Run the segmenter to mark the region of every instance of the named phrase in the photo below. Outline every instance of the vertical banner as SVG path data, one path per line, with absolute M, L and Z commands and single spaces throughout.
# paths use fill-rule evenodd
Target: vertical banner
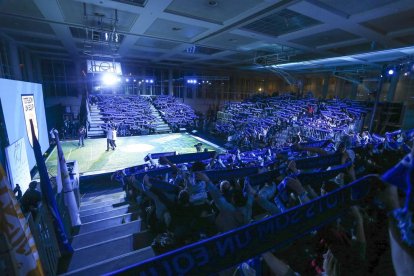
M 29 141 L 32 147 L 33 147 L 33 139 L 31 133 L 30 119 L 33 123 L 34 130 L 37 140 L 38 138 L 38 128 L 36 112 L 35 103 L 33 94 L 29 94 L 31 95 L 22 95 L 22 101 L 23 109 L 25 120 L 27 133 Z
M 67 237 L 56 201 L 47 170 L 46 165 L 41 152 L 41 148 L 34 131 L 33 123 L 30 119 L 31 130 L 34 144 L 33 149 L 40 178 L 40 184 L 42 193 L 42 197 L 44 201 L 47 205 L 50 212 L 56 233 L 57 238 L 59 245 L 60 252 L 65 255 L 68 254 L 72 254 L 74 251 Z
M 6 148 L 6 153 L 8 164 L 8 169 L 10 177 L 12 183 L 12 188 L 14 188 L 16 184 L 19 184 L 23 193 L 29 188 L 29 184 L 31 181 L 30 171 L 24 139 L 20 137 L 20 139 L 11 145 Z
M 39 256 L 34 240 L 27 222 L 22 212 L 19 204 L 16 200 L 10 188 L 6 174 L 1 163 L 0 164 L 0 230 L 6 237 L 11 247 L 10 253 L 16 265 L 16 275 L 44 275 L 40 261 Z

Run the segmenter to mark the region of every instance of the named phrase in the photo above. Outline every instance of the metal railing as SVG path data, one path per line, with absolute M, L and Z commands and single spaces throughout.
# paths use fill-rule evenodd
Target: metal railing
M 47 207 L 47 206 L 42 204 L 37 210 L 35 218 L 30 212 L 27 218 L 31 232 L 35 242 L 39 255 L 43 269 L 47 275 L 56 275 L 58 267 L 58 262 L 61 255 L 59 249 L 57 240 L 54 229 L 53 223 L 51 220 L 51 216 Z

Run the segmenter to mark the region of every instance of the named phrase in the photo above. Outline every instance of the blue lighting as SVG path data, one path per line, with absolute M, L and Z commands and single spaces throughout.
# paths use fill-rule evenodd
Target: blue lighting
M 195 79 L 188 79 L 187 82 L 189 84 L 197 84 L 197 80 Z
M 394 74 L 394 70 L 393 69 L 389 69 L 388 71 L 388 75 L 393 75 Z

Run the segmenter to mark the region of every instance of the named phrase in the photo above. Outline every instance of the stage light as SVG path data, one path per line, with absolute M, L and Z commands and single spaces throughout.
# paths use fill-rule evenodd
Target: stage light
M 148 83 L 148 80 L 145 80 L 145 83 Z
M 410 73 L 406 72 L 405 71 L 404 76 L 408 76 L 409 74 Z
M 151 79 L 148 81 L 151 83 L 155 82 Z
M 115 85 L 116 83 L 120 81 L 120 78 L 119 78 L 112 74 L 108 73 L 107 73 L 103 75 L 102 80 L 103 84 L 109 86 Z
M 394 74 L 394 70 L 393 69 L 389 69 L 388 71 L 388 75 L 393 75 Z
M 133 82 L 136 82 L 136 79 L 134 79 Z
M 129 82 L 129 78 L 126 78 L 126 82 Z

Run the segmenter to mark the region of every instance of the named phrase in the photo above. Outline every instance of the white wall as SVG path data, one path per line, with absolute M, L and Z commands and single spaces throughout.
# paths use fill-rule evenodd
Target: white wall
M 49 140 L 46 121 L 42 87 L 41 84 L 18 81 L 6 79 L 0 79 L 0 97 L 5 120 L 9 143 L 12 144 L 21 138 L 24 138 L 30 170 L 36 165 L 34 154 L 28 138 L 25 122 L 21 96 L 23 94 L 34 94 L 36 112 L 40 145 L 43 154 L 49 147 Z

